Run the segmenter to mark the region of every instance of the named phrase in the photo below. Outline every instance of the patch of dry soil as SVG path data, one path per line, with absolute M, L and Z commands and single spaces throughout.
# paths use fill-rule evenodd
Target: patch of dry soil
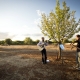
M 30 45 L 28 49 L 27 46 L 5 46 L 7 47 L 0 46 L 0 80 L 80 80 L 80 71 L 75 69 L 75 68 L 72 67 L 76 65 L 75 56 L 75 52 L 76 54 L 75 50 L 72 51 L 67 48 L 66 50 L 62 52 L 62 56 L 63 56 L 61 60 L 56 60 L 57 54 L 58 53 L 57 48 L 51 49 L 53 48 L 49 46 L 48 50 L 47 51 L 48 58 L 50 61 L 50 62 L 46 64 L 42 64 L 41 59 L 41 53 L 37 50 L 36 46 L 33 50 L 34 45 L 31 49 Z

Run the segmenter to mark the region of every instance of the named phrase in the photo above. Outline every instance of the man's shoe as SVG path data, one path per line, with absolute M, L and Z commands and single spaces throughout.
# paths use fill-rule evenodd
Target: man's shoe
M 42 62 L 42 64 L 46 64 L 48 62 Z
M 47 62 L 44 62 L 44 64 L 47 64 Z

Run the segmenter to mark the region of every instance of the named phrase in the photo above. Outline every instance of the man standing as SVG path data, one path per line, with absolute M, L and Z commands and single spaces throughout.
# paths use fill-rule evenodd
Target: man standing
M 76 47 L 77 47 L 76 57 L 76 61 L 77 63 L 76 68 L 80 69 L 80 35 L 76 35 L 76 41 L 73 41 L 77 43 Z M 73 45 L 75 43 L 70 43 Z
M 42 63 L 44 64 L 48 63 L 46 62 L 47 58 L 47 55 L 45 47 L 46 45 L 47 47 L 48 43 L 44 41 L 44 37 L 40 38 L 42 39 L 37 45 L 39 49 L 42 54 Z

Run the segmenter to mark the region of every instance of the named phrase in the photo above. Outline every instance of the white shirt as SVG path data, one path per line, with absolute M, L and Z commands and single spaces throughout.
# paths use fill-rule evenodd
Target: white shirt
M 37 45 L 39 46 L 43 45 L 47 46 L 49 44 L 46 42 L 40 41 Z
M 41 41 L 36 45 L 38 46 L 40 51 L 44 49 L 46 45 L 47 47 L 48 43 L 46 42 Z

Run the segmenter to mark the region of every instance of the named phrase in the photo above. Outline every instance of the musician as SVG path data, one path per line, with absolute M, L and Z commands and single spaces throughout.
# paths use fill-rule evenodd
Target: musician
M 75 40 L 72 44 L 71 42 L 72 46 L 75 42 L 77 43 L 76 47 L 77 47 L 76 60 L 77 64 L 76 67 L 80 69 L 80 60 L 79 62 L 80 56 L 79 57 L 80 53 L 80 35 L 76 35 L 76 42 Z
M 42 54 L 42 63 L 44 64 L 48 63 L 46 62 L 47 58 L 47 55 L 45 46 L 49 45 L 48 44 L 48 43 L 44 41 L 44 37 L 40 38 L 43 40 L 41 41 L 36 45 L 41 47 L 40 51 Z

